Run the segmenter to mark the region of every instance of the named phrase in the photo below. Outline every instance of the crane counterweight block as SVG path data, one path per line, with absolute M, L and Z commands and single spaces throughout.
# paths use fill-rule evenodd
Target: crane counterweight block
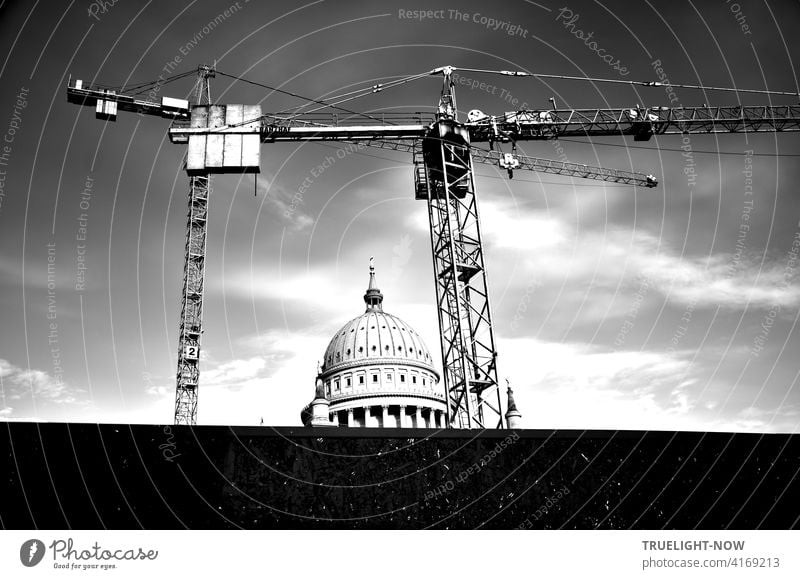
M 260 173 L 260 129 L 261 105 L 226 104 L 228 105 L 197 105 L 192 107 L 188 138 L 187 173 L 192 175 Z

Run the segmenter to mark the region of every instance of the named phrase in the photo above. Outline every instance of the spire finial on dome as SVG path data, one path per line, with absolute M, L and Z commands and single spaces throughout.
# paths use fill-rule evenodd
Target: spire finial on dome
M 374 257 L 370 257 L 369 271 L 370 275 L 368 288 L 364 296 L 364 300 L 367 306 L 367 312 L 372 311 L 382 311 L 382 307 L 383 295 L 378 288 L 375 277 Z

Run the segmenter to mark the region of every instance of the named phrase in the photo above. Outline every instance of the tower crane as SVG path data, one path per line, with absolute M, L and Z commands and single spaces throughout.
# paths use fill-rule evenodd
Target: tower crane
M 459 120 L 452 75 L 457 69 L 514 76 L 537 76 L 519 71 L 479 71 L 445 66 L 386 85 L 374 85 L 366 94 L 430 75 L 442 76 L 443 84 L 435 114 L 357 114 L 337 106 L 353 96 L 332 103 L 309 99 L 322 107 L 292 114 L 262 113 L 260 105 L 211 104 L 208 79 L 216 74 L 244 81 L 205 65 L 198 68 L 194 106 L 181 99 L 162 98 L 160 103 L 137 99 L 135 95 L 70 80 L 67 91 L 69 102 L 95 107 L 97 118 L 114 121 L 119 110 L 171 118 L 169 136 L 172 143 L 188 145 L 185 168 L 190 180 L 175 410 L 175 424 L 196 424 L 207 213 L 211 174 L 260 172 L 260 144 L 293 141 L 359 142 L 371 146 L 412 153 L 415 199 L 426 201 L 430 229 L 448 428 L 505 428 L 497 368 L 497 357 L 475 184 L 474 162 L 498 164 L 512 177 L 515 170 L 528 170 L 654 188 L 658 181 L 650 175 L 529 157 L 516 154 L 516 142 L 571 137 L 619 136 L 647 142 L 653 135 L 800 131 L 800 106 L 657 107 L 521 110 L 492 116 L 473 109 L 464 121 Z M 349 114 L 316 112 L 331 107 Z M 478 147 L 479 142 L 489 144 L 489 150 Z M 656 83 L 629 83 L 660 87 Z M 510 144 L 511 152 L 501 150 Z

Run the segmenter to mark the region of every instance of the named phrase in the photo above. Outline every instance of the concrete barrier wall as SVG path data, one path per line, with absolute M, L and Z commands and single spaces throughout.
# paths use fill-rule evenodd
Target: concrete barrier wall
M 8 423 L 0 432 L 3 481 L 0 521 L 5 528 L 314 528 L 487 528 L 652 529 L 791 528 L 799 523 L 800 449 L 797 436 L 717 433 L 572 431 L 491 431 L 475 432 L 385 429 L 331 429 L 62 424 Z

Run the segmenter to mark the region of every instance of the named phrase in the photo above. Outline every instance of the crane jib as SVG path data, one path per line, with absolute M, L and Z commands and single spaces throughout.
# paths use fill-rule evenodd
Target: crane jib
M 696 134 L 742 132 L 800 132 L 800 106 L 785 106 L 711 107 L 675 108 L 526 111 L 512 112 L 499 116 L 458 124 L 466 128 L 471 143 L 517 140 L 545 140 L 564 137 L 632 135 L 635 140 L 648 140 L 653 134 Z M 293 119 L 283 124 L 265 114 L 259 125 L 251 122 L 251 128 L 245 129 L 241 126 L 222 126 L 212 130 L 175 124 L 169 131 L 171 140 L 176 143 L 185 142 L 189 134 L 234 133 L 259 133 L 262 142 L 333 140 L 417 139 L 426 137 L 433 123 L 367 124 L 346 124 L 329 117 L 330 124 L 303 124 L 302 119 Z

